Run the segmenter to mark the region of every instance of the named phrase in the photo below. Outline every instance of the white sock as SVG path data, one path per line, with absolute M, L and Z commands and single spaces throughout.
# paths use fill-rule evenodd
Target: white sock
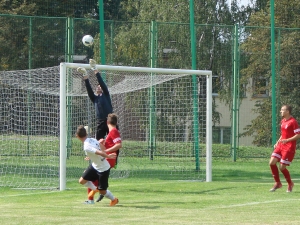
M 87 182 L 83 185 L 93 190 L 96 190 L 98 188 L 90 181 Z
M 115 198 L 112 193 L 108 190 L 106 190 L 106 194 L 104 196 L 110 199 L 110 200 L 114 200 Z

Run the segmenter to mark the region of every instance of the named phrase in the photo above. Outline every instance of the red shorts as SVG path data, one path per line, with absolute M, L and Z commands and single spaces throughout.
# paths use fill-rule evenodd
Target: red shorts
M 281 164 L 283 164 L 289 166 L 294 158 L 296 151 L 293 149 L 289 148 L 285 148 L 284 145 L 280 144 L 278 145 L 277 145 L 272 154 L 272 157 L 279 159 Z

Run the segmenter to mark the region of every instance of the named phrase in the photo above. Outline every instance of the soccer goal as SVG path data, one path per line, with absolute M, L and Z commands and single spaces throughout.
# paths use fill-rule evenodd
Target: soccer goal
M 211 147 L 212 143 L 212 78 L 211 71 L 167 69 L 97 65 L 97 69 L 102 73 L 111 95 L 114 111 L 119 116 L 119 125 L 123 144 L 117 169 L 111 169 L 111 178 L 135 177 L 143 179 L 150 178 L 182 180 L 212 181 Z M 87 69 L 92 87 L 97 85 L 96 77 L 88 64 L 61 63 L 60 66 L 19 71 L 6 71 L 0 72 L 1 141 L 0 146 L 0 186 L 7 186 L 17 188 L 53 188 L 62 190 L 66 189 L 66 182 L 78 180 L 89 162 L 85 161 L 81 142 L 77 140 L 74 135 L 78 125 L 86 126 L 90 137 L 94 137 L 96 122 L 94 107 L 88 97 L 82 75 L 76 71 L 76 67 L 83 67 Z

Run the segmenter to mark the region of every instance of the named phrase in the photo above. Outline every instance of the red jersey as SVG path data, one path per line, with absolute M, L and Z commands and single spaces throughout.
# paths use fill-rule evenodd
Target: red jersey
M 291 117 L 288 119 L 282 119 L 281 122 L 281 139 L 287 139 L 292 137 L 297 134 L 300 134 L 300 129 L 298 123 L 295 118 Z M 291 141 L 284 144 L 280 142 L 281 143 L 277 144 L 281 146 L 279 147 L 283 149 L 281 150 L 290 150 L 295 151 L 296 149 L 296 139 L 295 141 Z
M 121 143 L 121 139 L 120 134 L 118 130 L 119 129 L 113 128 L 114 129 L 110 130 L 105 140 L 105 145 L 106 149 L 108 149 L 115 145 L 115 144 L 120 143 Z M 117 160 L 117 158 L 115 159 L 107 159 L 112 169 L 115 165 Z M 119 151 L 118 149 L 116 153 L 118 157 Z

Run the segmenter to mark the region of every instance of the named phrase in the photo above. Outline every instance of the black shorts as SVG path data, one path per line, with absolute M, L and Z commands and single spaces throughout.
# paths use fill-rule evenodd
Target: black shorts
M 102 139 L 100 138 L 104 139 L 107 134 L 109 133 L 109 129 L 107 125 L 107 120 L 102 120 L 98 119 L 97 121 L 96 134 L 96 138 L 95 136 L 96 140 Z M 119 131 L 119 126 L 117 125 L 116 126 L 116 127 Z
M 100 190 L 107 190 L 108 186 L 109 186 L 108 182 L 110 171 L 110 169 L 107 169 L 109 170 L 103 172 L 99 172 L 91 165 L 89 165 L 89 166 L 84 172 L 82 176 L 82 179 L 94 182 L 92 181 L 98 180 L 98 187 L 96 187 Z
M 102 120 L 98 119 L 97 122 L 96 135 L 96 139 L 98 140 L 102 138 L 103 140 L 108 133 L 109 131 L 107 124 L 107 120 Z

